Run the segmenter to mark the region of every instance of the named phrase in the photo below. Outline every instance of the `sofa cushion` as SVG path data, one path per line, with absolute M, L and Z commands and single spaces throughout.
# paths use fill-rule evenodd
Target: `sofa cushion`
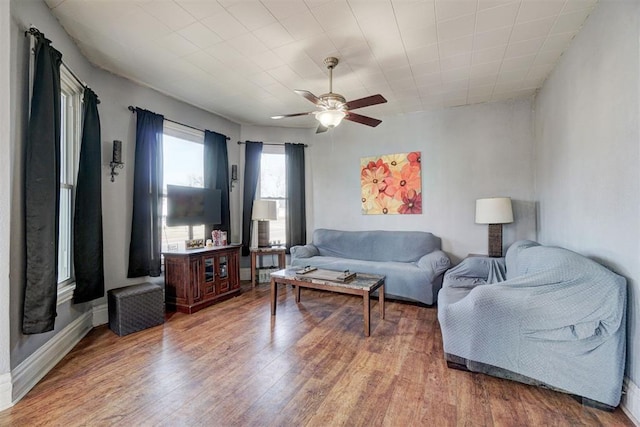
M 302 267 L 302 263 L 324 269 L 339 271 L 349 270 L 351 272 L 385 275 L 385 285 L 392 284 L 392 286 L 385 286 L 385 294 L 393 298 L 401 298 L 429 303 L 434 301 L 432 282 L 434 278 L 431 270 L 421 268 L 415 263 L 407 263 L 390 261 L 386 262 L 359 260 L 338 257 L 320 256 L 315 256 L 310 258 L 295 260 L 297 265 Z
M 440 239 L 429 232 L 391 231 L 349 231 L 318 229 L 313 232 L 313 244 L 318 248 L 320 255 L 324 256 L 373 261 L 417 262 L 424 254 L 440 249 Z

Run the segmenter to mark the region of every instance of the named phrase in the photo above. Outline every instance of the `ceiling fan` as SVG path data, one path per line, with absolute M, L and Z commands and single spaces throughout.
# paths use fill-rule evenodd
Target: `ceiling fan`
M 319 107 L 318 111 L 272 116 L 271 119 L 279 119 L 313 114 L 320 123 L 316 133 L 326 132 L 328 129 L 338 126 L 343 119 L 375 127 L 381 123 L 381 120 L 361 115 L 351 112 L 351 110 L 384 103 L 388 101 L 380 94 L 370 96 L 347 102 L 342 95 L 332 92 L 332 71 L 339 62 L 338 58 L 332 57 L 328 57 L 323 61 L 329 70 L 329 92 L 318 97 L 308 91 L 302 90 L 296 90 L 294 91 Z

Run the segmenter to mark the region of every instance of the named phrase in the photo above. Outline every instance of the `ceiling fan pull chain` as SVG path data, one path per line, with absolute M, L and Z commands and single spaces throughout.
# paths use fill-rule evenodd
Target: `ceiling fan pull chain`
M 329 72 L 330 82 L 329 89 L 329 93 L 332 93 L 332 73 L 333 67 L 329 67 Z

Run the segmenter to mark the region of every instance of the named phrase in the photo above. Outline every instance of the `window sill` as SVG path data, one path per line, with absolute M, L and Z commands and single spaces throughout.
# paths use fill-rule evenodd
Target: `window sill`
M 75 282 L 73 282 L 58 288 L 57 293 L 57 304 L 58 306 L 68 301 L 72 300 L 74 292 L 76 286 Z

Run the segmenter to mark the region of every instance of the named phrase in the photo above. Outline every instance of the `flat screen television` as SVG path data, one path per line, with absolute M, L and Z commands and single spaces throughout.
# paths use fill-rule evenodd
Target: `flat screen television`
M 204 188 L 190 187 L 171 185 L 167 185 L 167 209 L 166 226 L 177 226 L 207 224 L 221 224 L 221 190 Z

